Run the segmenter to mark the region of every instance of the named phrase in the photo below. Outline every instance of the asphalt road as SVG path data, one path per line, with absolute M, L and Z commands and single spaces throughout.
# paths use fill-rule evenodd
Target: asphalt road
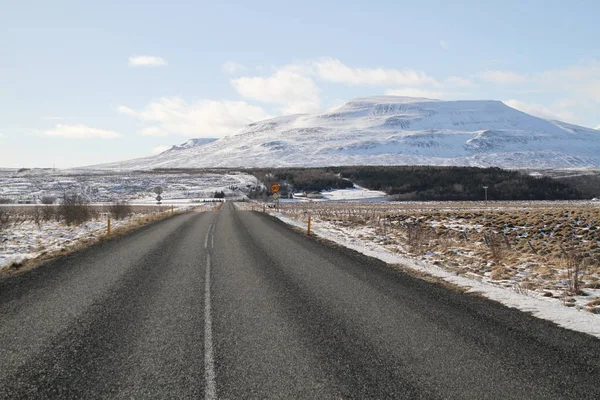
M 485 299 L 455 292 L 404 274 L 351 251 L 327 246 L 292 230 L 272 218 L 255 212 L 235 211 L 230 203 L 219 211 L 179 215 L 116 240 L 105 242 L 17 277 L 0 280 L 0 398 L 202 398 L 245 399 L 253 398 L 460 399 L 600 399 L 600 340 L 563 329 Z

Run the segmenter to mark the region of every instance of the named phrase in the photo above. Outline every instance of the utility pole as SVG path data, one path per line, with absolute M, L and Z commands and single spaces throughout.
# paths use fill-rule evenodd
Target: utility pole
M 483 187 L 485 191 L 485 200 L 487 206 L 488 197 L 487 192 L 488 186 L 483 186 Z

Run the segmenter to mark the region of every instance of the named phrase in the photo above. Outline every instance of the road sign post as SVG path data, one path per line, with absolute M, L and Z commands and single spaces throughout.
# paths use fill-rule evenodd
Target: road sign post
M 162 199 L 161 195 L 163 192 L 163 188 L 159 186 L 158 186 L 153 189 L 153 190 L 157 195 L 155 199 L 156 199 L 158 205 L 160 205 L 163 198 Z
M 275 183 L 271 185 L 271 190 L 274 194 L 273 193 L 273 197 L 276 202 L 276 208 L 278 213 L 279 211 L 279 193 L 281 188 L 279 184 L 277 183 Z

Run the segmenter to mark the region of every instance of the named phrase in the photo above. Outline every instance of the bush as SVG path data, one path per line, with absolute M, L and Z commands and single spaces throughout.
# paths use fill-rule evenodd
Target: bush
M 9 212 L 5 210 L 0 210 L 0 232 L 4 231 L 6 229 L 10 226 L 11 221 Z
M 86 199 L 80 195 L 75 194 L 73 195 L 64 195 L 63 201 L 58 210 L 59 217 L 68 225 L 80 224 L 89 220 L 92 218 L 92 211 Z
M 213 196 L 215 198 L 220 198 L 218 199 L 225 198 L 225 194 L 224 191 L 219 191 L 221 192 L 215 192 Z
M 0 198 L 0 204 L 8 204 L 12 203 L 12 200 L 8 198 Z
M 56 216 L 56 211 L 55 207 L 49 205 L 45 205 L 42 209 L 42 220 L 45 221 L 49 221 L 54 217 Z
M 49 205 L 54 204 L 54 203 L 56 200 L 56 198 L 52 196 L 45 196 L 41 198 L 41 202 L 42 204 Z
M 131 205 L 130 205 L 125 202 L 116 202 L 109 207 L 109 211 L 113 219 L 118 219 L 118 220 L 126 218 L 130 216 L 133 212 Z
M 42 207 L 37 206 L 33 207 L 29 210 L 29 215 L 31 219 L 38 227 L 39 228 L 41 228 L 42 223 L 44 215 L 43 216 L 43 211 Z
M 504 257 L 504 247 L 503 242 L 498 234 L 491 231 L 484 233 L 484 241 L 490 251 L 491 258 L 495 263 L 500 263 Z

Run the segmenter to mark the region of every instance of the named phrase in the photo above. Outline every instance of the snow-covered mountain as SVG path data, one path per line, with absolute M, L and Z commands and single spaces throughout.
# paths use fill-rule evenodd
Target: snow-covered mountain
M 507 168 L 589 168 L 600 169 L 600 131 L 557 121 L 541 119 L 511 108 L 499 101 L 444 101 L 416 98 L 383 96 L 356 99 L 336 108 L 321 113 L 284 116 L 250 124 L 238 133 L 202 145 L 178 146 L 155 156 L 99 166 L 94 168 L 144 169 L 161 168 L 320 166 L 345 165 L 439 165 L 496 166 Z
M 169 149 L 165 151 L 184 150 L 189 149 L 195 147 L 204 145 L 215 141 L 219 139 L 217 138 L 196 138 L 194 139 L 190 139 L 187 141 L 179 145 L 174 145 Z

